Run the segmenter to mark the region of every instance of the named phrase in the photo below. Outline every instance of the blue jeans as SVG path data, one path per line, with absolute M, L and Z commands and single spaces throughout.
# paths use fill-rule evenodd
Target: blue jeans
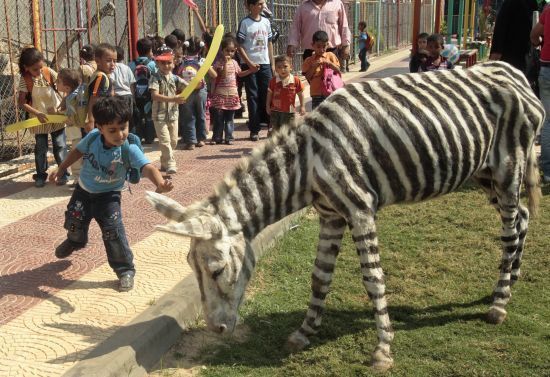
M 362 71 L 366 71 L 369 68 L 370 64 L 367 59 L 368 59 L 367 54 L 367 48 L 362 48 L 359 52 L 359 57 L 361 64 L 360 70 Z
M 259 71 L 244 77 L 245 87 L 247 96 L 247 100 L 249 120 L 248 126 L 251 133 L 254 134 L 258 134 L 261 128 L 260 123 L 269 124 L 269 116 L 266 111 L 266 102 L 269 83 L 272 77 L 271 65 L 267 64 L 261 64 Z M 247 65 L 243 65 L 243 70 L 249 69 Z
M 328 97 L 322 96 L 313 96 L 311 97 L 312 105 L 312 110 L 314 110 Z
M 235 110 L 230 110 L 216 109 L 213 131 L 213 140 L 217 142 L 221 141 L 223 138 L 225 132 L 225 141 L 233 141 L 234 122 L 234 118 Z
M 179 105 L 179 132 L 185 144 L 195 144 L 200 141 L 203 141 L 207 139 L 206 125 L 206 112 L 207 92 L 206 87 L 195 91 L 188 97 L 188 98 L 185 104 Z
M 135 268 L 133 262 L 133 255 L 128 243 L 122 219 L 121 204 L 121 193 L 117 191 L 95 194 L 89 193 L 77 185 L 68 204 L 65 214 L 65 219 L 64 228 L 68 231 L 67 238 L 75 247 L 84 247 L 88 241 L 88 231 L 91 220 L 95 219 L 101 230 L 103 240 L 107 255 L 109 265 L 119 277 L 126 274 L 135 275 Z
M 47 156 L 48 146 L 48 134 L 35 134 L 35 161 L 36 173 L 34 176 L 35 179 L 41 179 L 46 180 L 48 176 L 47 172 L 48 166 Z M 52 141 L 53 154 L 58 167 L 65 158 L 67 154 L 66 137 L 64 127 L 63 129 L 50 133 Z M 68 176 L 67 172 L 65 176 Z
M 545 177 L 550 177 L 550 67 L 546 67 L 542 66 L 540 70 L 539 79 L 540 97 L 546 112 L 546 117 L 541 132 L 541 153 L 540 166 Z

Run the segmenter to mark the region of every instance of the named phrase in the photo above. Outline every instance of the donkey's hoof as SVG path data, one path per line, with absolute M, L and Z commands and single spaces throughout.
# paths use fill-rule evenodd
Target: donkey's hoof
M 380 372 L 384 372 L 390 369 L 393 365 L 393 358 L 382 350 L 378 349 L 378 350 L 374 351 L 372 355 L 372 366 L 375 370 Z
M 286 344 L 286 348 L 291 352 L 298 352 L 302 350 L 307 347 L 310 343 L 307 337 L 298 331 L 294 331 L 289 337 Z
M 487 322 L 491 323 L 492 324 L 501 324 L 505 320 L 507 313 L 503 308 L 492 306 L 489 310 L 487 317 Z

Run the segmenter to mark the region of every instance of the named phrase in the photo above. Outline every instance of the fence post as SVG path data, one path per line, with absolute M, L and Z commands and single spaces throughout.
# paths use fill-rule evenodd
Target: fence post
M 413 15 L 413 25 L 412 48 L 412 54 L 416 54 L 418 46 L 417 39 L 418 35 L 420 31 L 420 27 L 421 7 L 421 0 L 414 0 Z
M 464 0 L 460 0 L 459 3 L 459 16 L 457 24 L 457 46 L 459 49 L 462 44 L 463 31 L 464 11 Z
M 380 48 L 381 28 L 381 18 L 382 4 L 382 0 L 378 0 L 377 7 L 377 41 L 376 39 L 377 47 L 376 45 L 377 55 L 381 54 L 380 53 Z
M 454 6 L 454 1 L 448 1 L 447 12 L 447 43 L 452 43 L 453 20 Z
M 358 33 L 358 27 L 360 12 L 360 4 L 358 0 L 356 0 L 354 4 L 354 29 L 352 34 L 353 52 L 353 60 L 354 64 L 356 61 L 355 59 L 356 53 L 358 49 L 358 45 L 359 39 L 354 37 L 359 34 Z
M 441 25 L 441 12 L 442 8 L 441 3 L 442 0 L 436 0 L 435 15 L 435 23 L 434 32 L 438 34 L 440 33 Z M 451 1 L 448 2 L 451 3 Z
M 128 4 L 129 8 L 129 17 L 128 21 L 129 27 L 129 35 L 131 36 L 132 46 L 130 46 L 131 58 L 133 60 L 137 58 L 138 56 L 136 45 L 138 38 L 138 28 L 139 24 L 138 15 L 138 7 L 137 0 L 129 0 Z
M 157 25 L 157 34 L 160 35 L 164 35 L 163 31 L 162 12 L 162 0 L 155 0 L 155 6 Z
M 31 0 L 32 27 L 33 29 L 33 43 L 35 47 L 39 50 L 41 50 L 41 34 L 40 17 L 40 13 L 39 0 Z M 8 45 L 10 42 L 8 39 Z M 7 12 L 6 15 L 7 18 Z

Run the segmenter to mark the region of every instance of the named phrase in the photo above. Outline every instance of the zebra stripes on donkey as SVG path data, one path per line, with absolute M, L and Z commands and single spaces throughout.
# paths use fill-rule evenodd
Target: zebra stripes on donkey
M 383 270 L 380 263 L 375 215 L 380 208 L 394 203 L 420 201 L 450 192 L 470 178 L 479 182 L 502 219 L 501 239 L 503 246 L 500 274 L 487 320 L 498 324 L 506 318 L 505 306 L 510 298 L 510 287 L 518 278 L 530 212 L 535 212 L 541 195 L 534 146 L 535 136 L 546 114 L 521 72 L 502 62 L 490 62 L 477 65 L 469 69 L 400 75 L 379 80 L 348 85 L 337 91 L 298 125 L 283 128 L 234 170 L 208 199 L 185 208 L 165 196 L 149 193 L 149 199 L 158 211 L 174 221 L 158 228 L 193 237 L 188 260 L 198 279 L 204 309 L 209 327 L 217 332 L 232 331 L 236 324 L 238 308 L 257 261 L 249 242 L 266 226 L 310 204 L 316 208 L 320 217 L 320 233 L 317 254 L 312 275 L 312 293 L 309 307 L 301 327 L 290 335 L 288 343 L 295 350 L 309 345 L 308 337 L 318 331 L 337 256 L 345 229 L 349 227 L 358 252 L 364 285 L 374 305 L 378 342 L 371 359 L 375 368 L 385 370 L 393 365 L 390 344 L 394 335 L 388 314 Z M 529 209 L 520 204 L 520 189 L 523 182 L 528 195 Z

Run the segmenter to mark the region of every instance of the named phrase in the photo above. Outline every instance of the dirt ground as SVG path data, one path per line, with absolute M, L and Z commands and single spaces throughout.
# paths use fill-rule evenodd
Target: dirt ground
M 190 377 L 199 375 L 200 371 L 207 368 L 203 362 L 207 357 L 213 354 L 213 349 L 217 346 L 222 346 L 225 342 L 225 337 L 207 330 L 205 324 L 201 323 L 200 325 L 191 329 L 185 331 L 178 342 L 165 354 L 149 375 L 151 377 Z M 241 341 L 245 341 L 249 333 L 249 329 L 242 325 L 237 327 L 231 336 L 233 340 Z

